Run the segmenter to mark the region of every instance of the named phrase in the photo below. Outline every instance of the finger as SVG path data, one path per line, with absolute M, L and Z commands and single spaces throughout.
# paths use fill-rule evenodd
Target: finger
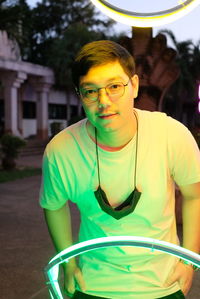
M 180 287 L 185 296 L 187 295 L 190 289 L 192 284 L 190 282 L 186 281 L 185 282 L 181 281 L 180 283 Z
M 64 290 L 64 293 L 70 298 L 72 298 L 74 294 L 73 292 L 73 294 L 68 292 L 69 291 Z
M 77 269 L 75 272 L 75 279 L 79 286 L 82 291 L 86 291 L 86 288 L 85 281 L 84 281 L 82 273 L 80 269 Z
M 65 281 L 64 287 L 66 292 L 70 294 L 74 294 L 75 290 L 75 285 L 74 278 L 72 275 L 70 278 L 66 278 Z
M 165 287 L 168 287 L 177 281 L 178 281 L 179 277 L 176 275 L 172 275 L 169 277 L 168 278 L 165 283 L 165 285 L 164 283 Z

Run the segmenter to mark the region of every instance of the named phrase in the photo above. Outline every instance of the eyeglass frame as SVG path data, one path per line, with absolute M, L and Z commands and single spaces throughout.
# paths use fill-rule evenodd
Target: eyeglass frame
M 108 94 L 110 93 L 107 90 L 108 86 L 117 84 L 118 83 L 122 84 L 124 87 L 124 89 L 122 95 L 119 96 L 119 98 L 123 96 L 125 91 L 125 87 L 128 86 L 128 85 L 131 80 L 130 78 L 129 78 L 127 83 L 125 84 L 122 82 L 116 81 L 118 82 L 111 83 L 104 87 L 97 88 L 96 91 L 98 94 L 96 98 L 94 99 L 96 100 L 91 100 L 93 99 L 86 97 L 88 96 L 83 96 L 85 95 L 81 94 L 80 88 L 78 89 L 77 87 L 76 90 L 77 94 L 81 97 L 84 98 L 88 98 L 86 99 L 93 101 L 91 102 L 96 102 L 98 100 L 99 94 L 99 90 L 104 89 L 105 89 L 108 95 L 108 96 L 112 98 L 113 96 Z

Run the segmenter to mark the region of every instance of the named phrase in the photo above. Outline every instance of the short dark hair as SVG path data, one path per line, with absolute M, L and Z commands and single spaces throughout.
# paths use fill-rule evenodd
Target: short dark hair
M 83 46 L 75 58 L 75 61 L 72 67 L 72 79 L 75 86 L 77 88 L 79 87 L 80 77 L 86 75 L 91 67 L 111 62 L 118 61 L 124 70 L 127 75 L 131 78 L 135 73 L 135 63 L 133 58 L 131 54 L 123 47 L 117 43 L 112 41 L 106 40 L 97 41 L 91 42 Z

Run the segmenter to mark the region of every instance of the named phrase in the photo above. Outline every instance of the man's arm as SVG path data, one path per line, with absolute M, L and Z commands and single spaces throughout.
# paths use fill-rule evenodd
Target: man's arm
M 68 203 L 56 210 L 50 210 L 44 209 L 44 214 L 50 235 L 57 252 L 59 252 L 73 244 L 72 232 L 71 225 L 71 216 L 69 207 Z
M 71 246 L 73 243 L 71 224 L 71 216 L 69 207 L 68 203 L 57 210 L 50 210 L 44 209 L 44 213 L 49 232 L 57 252 L 59 252 L 66 248 Z M 63 266 L 65 278 L 65 290 L 68 295 L 74 293 L 75 289 L 75 281 L 79 286 L 82 290 L 85 290 L 85 284 L 82 277 L 82 274 L 76 263 L 75 258 L 71 258 L 68 263 L 64 263 Z
M 179 186 L 181 192 L 183 196 L 182 214 L 183 222 L 183 247 L 197 253 L 200 253 L 200 182 L 198 183 L 192 184 L 184 186 Z M 178 281 L 181 289 L 185 295 L 188 293 L 191 287 L 194 273 L 193 269 L 190 265 L 186 265 L 180 262 L 179 262 L 176 267 L 170 275 L 166 285 L 170 285 L 176 281 Z
M 200 182 L 198 183 L 192 184 L 185 186 L 181 186 L 179 187 L 181 192 L 183 196 L 182 215 L 183 219 L 183 247 L 195 252 L 199 254 L 200 252 Z

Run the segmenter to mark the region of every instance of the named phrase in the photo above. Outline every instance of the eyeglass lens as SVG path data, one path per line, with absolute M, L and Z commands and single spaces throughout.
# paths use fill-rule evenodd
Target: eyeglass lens
M 123 95 L 125 88 L 125 86 L 128 84 L 124 85 L 123 83 L 119 82 L 111 84 L 110 84 L 107 86 L 102 88 L 96 89 L 98 88 L 94 88 L 82 89 L 81 92 L 82 96 L 89 99 L 94 100 L 96 100 L 97 99 L 99 95 L 99 91 L 102 89 L 105 89 L 107 94 L 112 97 L 118 96 L 119 97 Z

